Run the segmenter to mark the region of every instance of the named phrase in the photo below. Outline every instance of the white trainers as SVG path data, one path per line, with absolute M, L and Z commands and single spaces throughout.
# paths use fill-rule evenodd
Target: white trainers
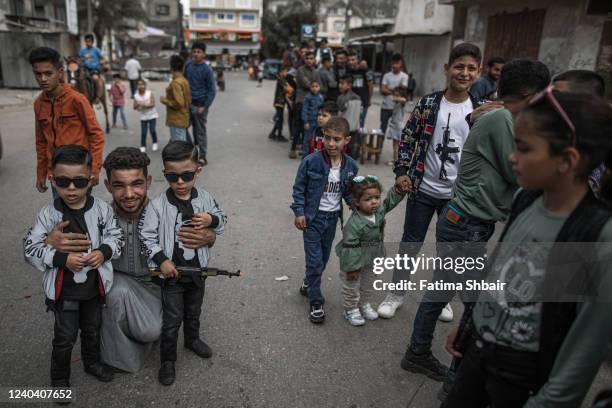
M 158 145 L 157 143 L 153 143 L 152 146 L 152 151 L 155 152 L 158 150 Z
M 359 308 L 355 308 L 344 312 L 343 315 L 348 321 L 352 326 L 361 326 L 365 324 L 365 320 L 361 314 Z
M 451 306 L 449 302 L 444 308 L 438 318 L 439 321 L 444 322 L 451 322 L 453 319 L 453 311 Z
M 370 303 L 369 303 L 362 305 L 360 309 L 363 317 L 367 320 L 375 320 L 379 318 L 378 314 L 373 308 Z
M 383 302 L 379 305 L 378 310 L 378 316 L 384 318 L 388 319 L 392 318 L 395 314 L 396 310 L 402 306 L 406 297 L 389 292 Z
M 144 153 L 146 152 L 146 148 L 145 146 L 141 146 L 140 149 L 141 152 Z

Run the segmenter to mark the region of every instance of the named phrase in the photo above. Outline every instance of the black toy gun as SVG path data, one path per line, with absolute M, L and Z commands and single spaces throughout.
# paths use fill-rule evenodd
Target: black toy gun
M 233 272 L 212 267 L 202 268 L 197 267 L 177 266 L 176 268 L 179 273 L 178 279 L 182 274 L 199 276 L 203 278 L 215 276 L 226 276 L 229 278 L 236 277 L 240 277 L 244 275 L 240 270 Z M 160 277 L 162 274 L 161 269 L 157 267 L 155 268 L 149 268 L 150 275 L 154 277 Z
M 459 147 L 449 147 L 449 144 L 456 141 L 450 137 L 450 119 L 451 115 L 449 112 L 448 117 L 447 124 L 443 131 L 443 142 L 437 146 L 435 152 L 440 155 L 441 166 L 439 176 L 440 180 L 448 180 L 447 173 L 445 167 L 445 162 L 448 161 L 453 164 L 456 163 L 454 159 L 450 157 L 450 154 L 459 152 Z
M 466 302 L 464 310 L 458 329 L 457 334 L 453 343 L 453 348 L 458 351 L 462 353 L 466 351 L 468 344 L 469 340 L 473 333 L 474 324 L 472 314 L 476 302 Z

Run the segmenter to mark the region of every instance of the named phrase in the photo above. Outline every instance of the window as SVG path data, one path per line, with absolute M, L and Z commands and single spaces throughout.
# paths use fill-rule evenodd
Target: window
M 201 7 L 215 7 L 215 0 L 198 0 L 198 6 Z
M 257 23 L 257 18 L 255 14 L 253 13 L 242 13 L 240 16 L 240 26 L 245 27 L 256 27 Z
M 169 16 L 170 14 L 170 6 L 168 5 L 156 5 L 156 15 L 159 16 Z
M 251 8 L 251 0 L 236 0 L 236 7 L 239 8 Z
M 195 27 L 200 26 L 206 26 L 210 25 L 210 14 L 207 12 L 195 12 L 193 15 L 193 23 Z
M 333 27 L 334 25 L 334 31 L 339 32 L 344 32 L 345 30 L 345 23 L 342 21 L 335 21 Z
M 216 13 L 216 18 L 217 22 L 224 23 L 231 23 L 235 21 L 235 14 L 233 13 L 226 12 Z

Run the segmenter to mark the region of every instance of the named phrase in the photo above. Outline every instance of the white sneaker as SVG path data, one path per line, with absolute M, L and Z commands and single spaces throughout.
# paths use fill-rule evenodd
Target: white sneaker
M 439 321 L 444 322 L 451 322 L 453 319 L 453 311 L 451 306 L 449 302 L 444 308 L 438 318 Z
M 404 296 L 397 295 L 393 293 L 388 293 L 386 297 L 383 302 L 379 305 L 377 313 L 378 313 L 379 317 L 388 319 L 392 318 L 395 314 L 396 310 L 402 306 L 406 297 Z
M 144 153 L 146 152 L 146 148 L 145 146 L 141 146 L 140 149 L 141 152 Z
M 365 324 L 365 320 L 361 314 L 359 308 L 355 308 L 344 312 L 343 315 L 348 321 L 352 326 L 361 326 Z
M 152 146 L 152 151 L 155 152 L 158 150 L 158 145 L 157 143 L 153 143 Z
M 361 309 L 362 315 L 366 320 L 375 320 L 379 318 L 378 314 L 373 308 L 370 303 L 369 303 L 362 305 L 360 309 Z

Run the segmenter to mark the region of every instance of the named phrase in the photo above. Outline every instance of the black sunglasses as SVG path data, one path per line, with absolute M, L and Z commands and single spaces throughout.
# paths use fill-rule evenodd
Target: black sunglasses
M 189 171 L 181 173 L 168 172 L 164 172 L 165 179 L 169 182 L 174 183 L 178 182 L 179 178 L 183 180 L 185 182 L 189 182 L 193 180 L 195 176 L 196 172 L 194 171 Z
M 57 187 L 62 188 L 68 188 L 72 184 L 74 184 L 75 188 L 80 189 L 86 188 L 89 184 L 90 179 L 82 177 L 71 178 L 62 176 L 58 177 L 53 176 L 53 178 Z

